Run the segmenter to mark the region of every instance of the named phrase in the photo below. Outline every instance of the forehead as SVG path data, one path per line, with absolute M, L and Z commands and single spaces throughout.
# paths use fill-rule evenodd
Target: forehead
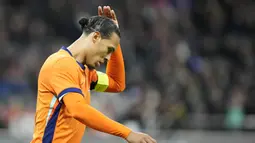
M 110 46 L 115 48 L 119 45 L 120 41 L 120 37 L 115 33 L 113 33 L 109 39 L 104 39 L 104 42 L 106 42 L 107 46 Z

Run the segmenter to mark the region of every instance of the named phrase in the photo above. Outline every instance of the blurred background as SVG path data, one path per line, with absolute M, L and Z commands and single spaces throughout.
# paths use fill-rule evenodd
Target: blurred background
M 255 50 L 254 46 L 255 26 L 255 5 L 254 0 L 110 0 L 0 0 L 0 82 L 0 143 L 28 143 L 32 137 L 37 89 L 37 79 L 40 68 L 46 58 L 52 53 L 57 51 L 63 46 L 67 46 L 79 37 L 81 33 L 77 20 L 82 16 L 97 15 L 97 6 L 108 5 L 115 9 L 120 25 L 122 38 L 121 43 L 125 60 L 127 85 L 125 92 L 119 94 L 101 93 L 92 93 L 92 105 L 110 117 L 128 126 L 137 131 L 145 131 L 157 139 L 159 143 L 213 143 L 217 142 L 232 143 L 251 143 L 255 141 L 255 63 Z M 107 143 L 124 142 L 117 138 L 88 129 L 84 138 L 84 142 L 94 143 L 103 142 Z M 99 70 L 104 71 L 105 66 Z

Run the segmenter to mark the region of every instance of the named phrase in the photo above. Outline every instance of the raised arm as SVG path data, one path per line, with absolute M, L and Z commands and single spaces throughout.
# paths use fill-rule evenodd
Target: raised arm
M 109 92 L 120 92 L 124 90 L 125 88 L 126 83 L 125 82 L 125 72 L 124 61 L 122 53 L 121 46 L 119 45 L 114 53 L 112 54 L 110 59 L 107 64 L 106 71 L 107 76 L 108 74 L 109 82 L 109 86 L 106 91 Z
M 110 58 L 107 64 L 106 73 L 107 74 L 100 72 L 95 72 L 92 79 L 91 89 L 94 89 L 95 91 L 104 92 L 122 92 L 125 88 L 126 83 L 125 82 L 125 70 L 123 57 L 122 52 L 120 44 L 116 49 L 116 51 L 112 53 Z M 118 23 L 115 12 L 108 6 L 103 7 L 105 8 L 99 7 L 98 8 L 98 15 L 103 16 L 105 16 L 111 19 L 115 22 L 117 26 L 119 26 Z

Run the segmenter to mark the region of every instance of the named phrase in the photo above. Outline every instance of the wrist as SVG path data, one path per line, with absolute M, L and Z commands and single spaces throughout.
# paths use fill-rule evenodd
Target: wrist
M 125 129 L 123 129 L 122 137 L 123 139 L 127 139 L 130 134 L 132 131 L 132 130 L 127 127 L 124 126 Z

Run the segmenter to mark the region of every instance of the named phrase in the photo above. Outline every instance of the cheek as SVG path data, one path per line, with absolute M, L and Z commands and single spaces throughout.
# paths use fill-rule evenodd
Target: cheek
M 96 48 L 94 49 L 89 52 L 89 56 L 87 57 L 89 57 L 89 61 L 92 62 L 97 59 L 97 58 L 99 54 L 97 49 Z
M 108 48 L 102 48 L 101 53 L 101 55 L 103 58 L 107 56 L 108 54 Z
M 103 50 L 98 50 L 96 54 L 95 53 L 95 57 L 100 58 L 98 59 L 103 58 L 106 56 L 104 55 L 108 53 Z

